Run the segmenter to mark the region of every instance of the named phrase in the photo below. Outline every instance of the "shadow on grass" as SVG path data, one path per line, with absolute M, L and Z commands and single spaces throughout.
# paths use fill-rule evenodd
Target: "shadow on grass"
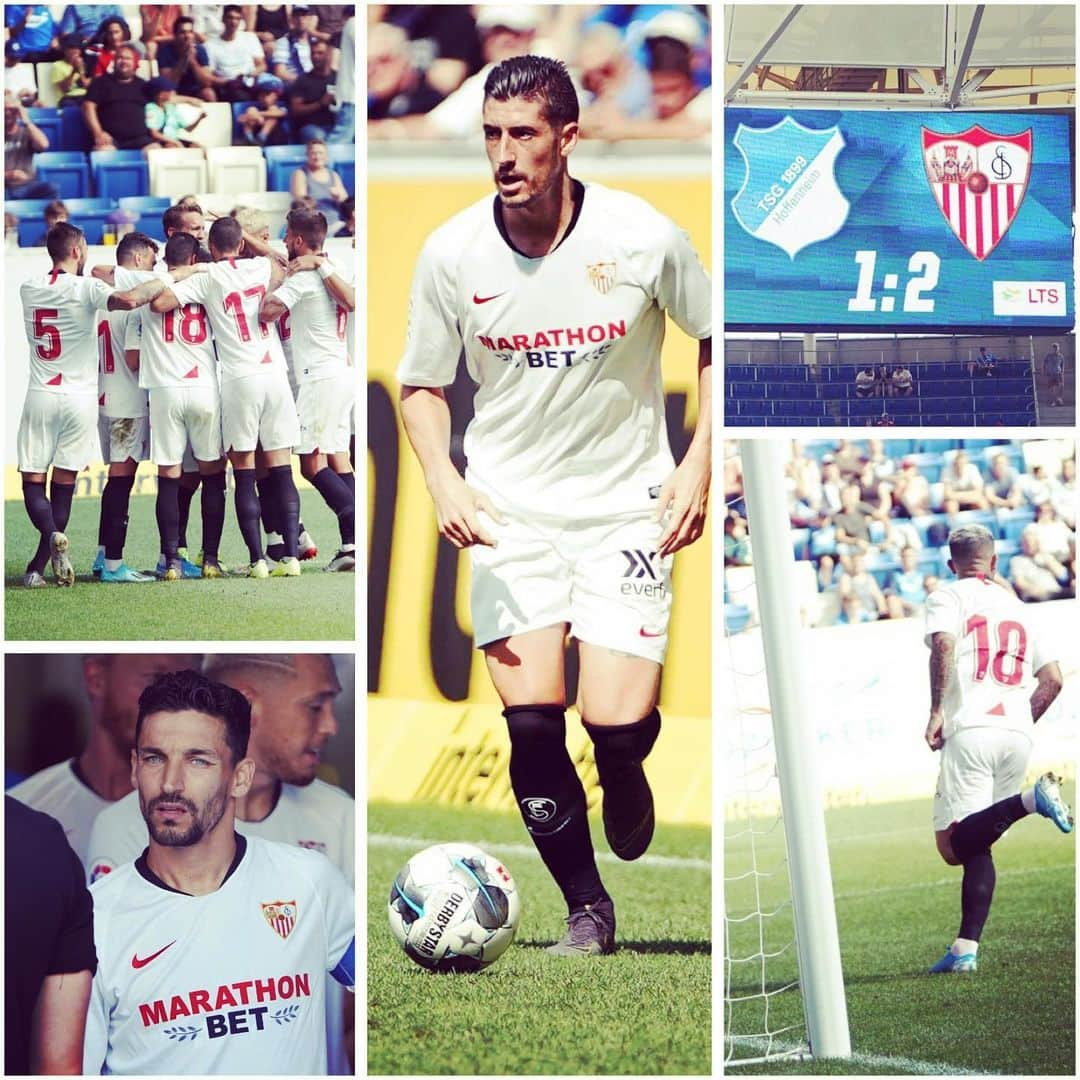
M 712 943 L 708 941 L 684 941 L 662 940 L 647 941 L 619 940 L 617 944 L 617 952 L 628 952 L 671 955 L 712 955 Z M 540 950 L 556 943 L 550 939 L 536 940 L 520 940 L 516 942 L 516 947 Z

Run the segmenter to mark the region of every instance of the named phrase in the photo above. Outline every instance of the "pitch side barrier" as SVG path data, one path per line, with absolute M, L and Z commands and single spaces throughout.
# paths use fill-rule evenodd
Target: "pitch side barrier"
M 412 276 L 421 247 L 431 232 L 461 210 L 494 193 L 480 138 L 468 145 L 405 144 L 371 148 L 368 187 L 368 241 L 367 410 L 369 466 L 368 691 L 388 698 L 437 702 L 496 703 L 481 653 L 473 647 L 469 611 L 469 556 L 439 541 L 430 496 L 400 424 L 395 370 L 404 348 Z M 573 152 L 573 175 L 639 195 L 686 230 L 707 269 L 711 267 L 712 206 L 708 145 L 684 144 L 663 147 L 591 145 L 586 141 Z M 710 525 L 704 537 L 675 557 L 673 613 L 660 707 L 673 715 L 708 716 L 711 705 L 711 604 Z M 693 434 L 697 405 L 697 344 L 669 323 L 663 354 L 668 432 L 677 460 Z M 447 391 L 453 421 L 452 454 L 461 465 L 461 435 L 471 415 L 474 387 L 461 364 L 455 384 Z
M 469 806 L 513 812 L 517 809 L 508 773 L 510 745 L 499 707 L 464 703 L 453 705 L 370 696 L 368 700 L 368 799 L 373 801 L 432 802 L 450 806 Z M 655 799 L 657 819 L 670 824 L 711 825 L 711 770 L 710 725 L 707 718 L 664 715 L 662 734 L 648 760 L 648 772 Z M 572 712 L 568 726 L 568 750 L 585 788 L 589 809 L 599 813 L 602 798 L 590 741 Z

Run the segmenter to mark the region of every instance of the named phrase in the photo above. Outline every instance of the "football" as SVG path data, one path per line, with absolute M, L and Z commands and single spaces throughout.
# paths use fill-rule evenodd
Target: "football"
M 413 961 L 427 969 L 440 972 L 476 972 L 490 965 L 504 953 L 512 941 L 520 917 L 520 899 L 512 876 L 499 861 L 471 844 L 449 843 L 429 847 L 411 857 L 396 877 L 390 891 L 388 907 L 389 924 L 394 937 Z

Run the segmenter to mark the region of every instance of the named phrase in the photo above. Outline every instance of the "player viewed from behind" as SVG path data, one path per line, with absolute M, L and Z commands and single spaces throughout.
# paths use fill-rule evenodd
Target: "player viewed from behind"
M 150 840 L 142 856 L 96 882 L 92 889 L 98 964 L 87 1024 L 83 1071 L 129 1074 L 325 1074 L 327 1065 L 324 1013 L 326 971 L 347 987 L 353 986 L 354 940 L 353 895 L 340 872 L 320 853 L 239 834 L 234 829 L 235 803 L 249 793 L 256 766 L 246 755 L 251 709 L 241 693 L 189 670 L 158 679 L 141 697 L 131 769 Z
M 355 484 L 349 458 L 350 417 L 355 394 L 353 372 L 346 345 L 348 316 L 355 308 L 354 289 L 322 251 L 328 225 L 322 212 L 292 211 L 287 217 L 286 244 L 291 261 L 290 276 L 263 300 L 260 314 L 267 322 L 289 317 L 289 335 L 301 344 L 292 357 L 294 375 L 299 386 L 297 405 L 301 434 L 297 447 L 303 475 L 313 485 L 339 520 L 341 545 L 326 569 L 334 572 L 355 570 L 354 505 Z M 317 268 L 318 276 L 308 271 Z
M 551 950 L 560 955 L 593 955 L 614 950 L 615 908 L 598 874 L 587 823 L 585 793 L 565 747 L 564 643 L 567 631 L 579 641 L 579 709 L 595 749 L 607 839 L 617 856 L 634 860 L 647 849 L 654 827 L 653 799 L 641 765 L 659 734 L 658 692 L 671 602 L 671 555 L 702 535 L 710 477 L 711 322 L 709 281 L 683 231 L 635 196 L 572 180 L 567 164 L 578 137 L 578 100 L 564 65 L 550 59 L 522 55 L 496 65 L 486 80 L 482 124 L 497 196 L 472 206 L 434 232 L 423 249 L 414 279 L 407 345 L 399 369 L 402 419 L 431 493 L 441 535 L 472 554 L 472 624 L 510 728 L 510 779 L 526 826 L 569 906 L 568 934 Z M 668 446 L 660 365 L 666 311 L 699 344 L 699 419 L 688 453 L 676 469 Z M 449 458 L 450 416 L 443 388 L 452 383 L 463 347 L 470 376 L 479 386 L 464 446 L 469 466 L 464 481 Z
M 931 709 L 925 737 L 930 749 L 943 753 L 934 805 L 934 826 L 938 851 L 947 864 L 963 866 L 960 928 L 956 939 L 931 973 L 976 971 L 978 945 L 990 909 L 996 877 L 990 846 L 1018 819 L 1035 812 L 1051 819 L 1064 833 L 1072 830 L 1073 819 L 1061 796 L 1058 779 L 1051 773 L 1043 774 L 1032 788 L 1021 790 L 1032 748 L 1031 728 L 1050 706 L 1062 688 L 1061 672 L 1045 642 L 1036 635 L 1029 612 L 1010 590 L 994 581 L 998 564 L 992 534 L 979 524 L 959 527 L 949 535 L 950 567 L 959 579 L 932 591 L 926 605 L 926 641 L 930 648 Z
M 154 299 L 164 287 L 162 281 L 152 280 L 120 293 L 102 282 L 82 276 L 88 249 L 82 229 L 63 221 L 49 229 L 46 246 L 53 265 L 49 272 L 26 279 L 20 289 L 30 359 L 28 387 L 18 433 L 18 462 L 27 514 L 40 535 L 38 548 L 27 567 L 24 584 L 32 588 L 45 586 L 44 569 L 50 557 L 56 584 L 69 587 L 76 580 L 65 533 L 77 474 L 98 458 L 97 426 L 98 310 L 131 310 Z M 44 490 L 50 465 L 53 474 L 47 498 Z
M 270 469 L 269 481 L 282 511 L 285 554 L 273 572 L 273 576 L 300 576 L 297 554 L 299 498 L 292 475 L 291 449 L 299 441 L 299 427 L 278 338 L 258 315 L 263 297 L 282 280 L 283 272 L 270 258 L 238 259 L 244 239 L 240 225 L 231 217 L 215 220 L 208 235 L 214 261 L 207 270 L 169 288 L 154 302 L 153 311 L 163 313 L 191 303 L 202 304 L 210 321 L 220 362 L 223 442 L 234 470 L 236 514 L 249 555 L 248 577 L 265 578 L 270 576 L 263 549 L 255 465 L 256 446 L 262 444 Z

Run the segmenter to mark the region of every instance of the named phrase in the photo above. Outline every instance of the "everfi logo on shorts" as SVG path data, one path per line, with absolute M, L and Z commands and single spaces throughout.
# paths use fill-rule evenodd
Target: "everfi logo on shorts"
M 627 562 L 620 591 L 623 595 L 662 598 L 665 594 L 665 586 L 654 563 L 657 553 L 638 550 L 623 550 L 622 554 Z

